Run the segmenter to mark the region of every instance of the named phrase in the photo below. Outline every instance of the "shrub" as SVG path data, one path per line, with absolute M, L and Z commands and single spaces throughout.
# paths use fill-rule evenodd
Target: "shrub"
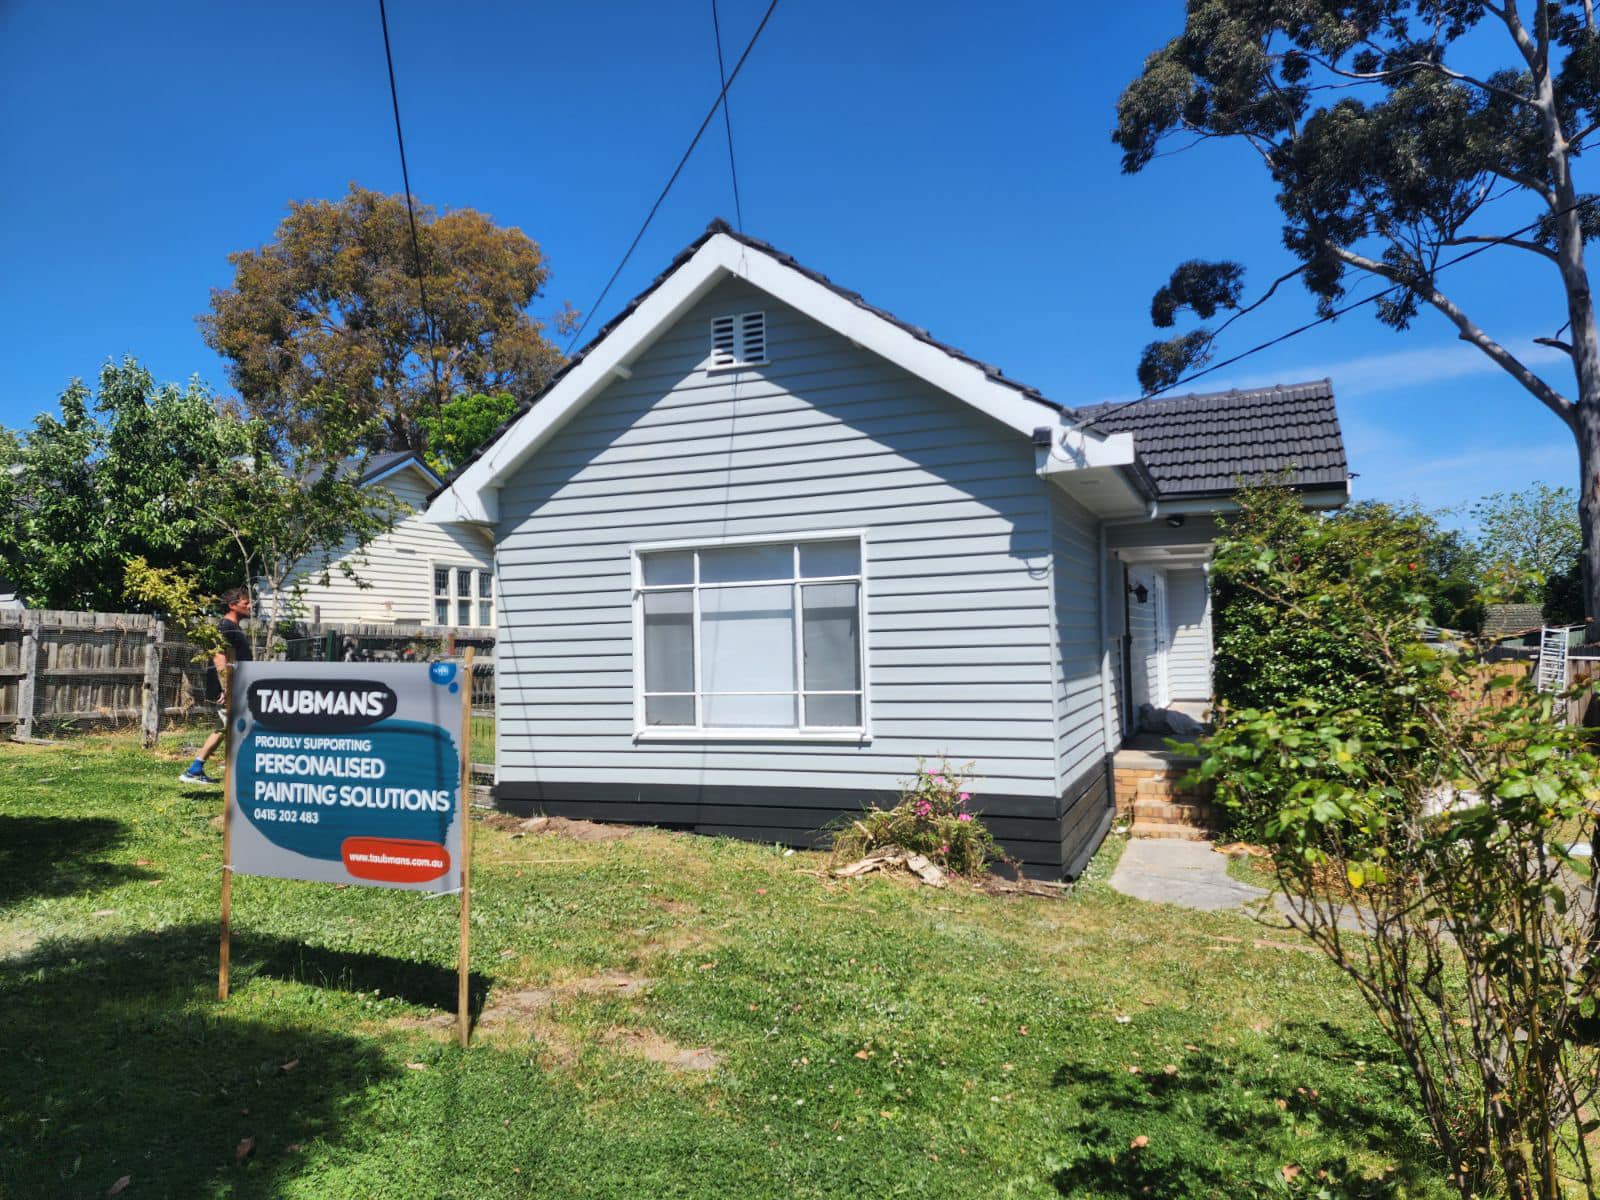
M 900 802 L 891 809 L 869 808 L 835 832 L 833 843 L 836 859 L 856 859 L 895 848 L 922 854 L 943 868 L 957 874 L 976 874 L 1002 855 L 997 843 L 978 817 L 968 807 L 973 795 L 968 783 L 973 763 L 953 767 L 945 760 L 933 771 L 919 758 L 916 776 L 900 783 Z
M 1227 755 L 1238 734 L 1250 743 L 1265 730 L 1275 751 L 1215 772 L 1217 799 L 1235 836 L 1262 842 L 1277 802 L 1301 771 L 1306 751 L 1298 725 L 1314 726 L 1323 714 L 1343 713 L 1345 722 L 1392 731 L 1381 752 L 1408 755 L 1428 752 L 1413 730 L 1431 708 L 1445 702 L 1440 659 L 1420 641 L 1431 606 L 1424 558 L 1428 531 L 1421 518 L 1375 504 L 1333 517 L 1306 511 L 1292 492 L 1270 486 L 1240 493 L 1240 514 L 1226 522 L 1211 571 L 1216 638 L 1214 735 L 1202 749 L 1214 758 Z
M 1268 848 L 1290 919 L 1356 984 L 1407 1063 L 1432 1136 L 1462 1197 L 1505 1193 L 1519 1200 L 1560 1195 L 1565 1174 L 1596 1194 L 1589 1141 L 1599 1068 L 1593 1027 L 1600 1001 L 1600 909 L 1589 886 L 1590 860 L 1570 847 L 1600 832 L 1600 764 L 1579 731 L 1557 723 L 1554 698 L 1506 675 L 1484 682 L 1487 672 L 1471 655 L 1442 656 L 1420 642 L 1405 542 L 1392 528 L 1292 513 L 1287 496 L 1263 497 L 1230 531 L 1218 559 L 1247 619 L 1230 626 L 1239 662 L 1252 651 L 1240 631 L 1255 628 L 1271 678 L 1253 682 L 1250 706 L 1222 707 L 1197 773 Z M 1296 646 L 1321 650 L 1330 676 L 1287 659 Z

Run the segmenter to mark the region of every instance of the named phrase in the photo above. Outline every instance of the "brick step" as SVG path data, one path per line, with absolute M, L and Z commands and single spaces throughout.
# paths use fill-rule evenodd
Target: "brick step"
M 1210 830 L 1216 823 L 1215 806 L 1208 802 L 1187 802 L 1168 798 L 1140 797 L 1132 801 L 1131 810 L 1136 824 L 1142 820 L 1163 823 L 1189 825 Z
M 1148 838 L 1199 841 L 1208 841 L 1212 835 L 1210 830 L 1192 825 L 1152 821 L 1140 821 L 1136 819 L 1130 830 L 1130 836 Z

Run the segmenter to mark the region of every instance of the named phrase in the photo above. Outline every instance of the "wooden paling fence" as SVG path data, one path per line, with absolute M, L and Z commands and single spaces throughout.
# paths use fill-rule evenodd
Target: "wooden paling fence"
M 139 725 L 145 744 L 153 744 L 161 730 L 207 715 L 204 702 L 205 661 L 192 644 L 168 638 L 165 623 L 149 615 L 41 610 L 0 610 L 0 739 L 27 740 L 71 728 Z M 412 655 L 401 647 L 415 647 L 420 633 L 429 652 L 422 658 L 456 658 L 456 633 L 450 630 L 384 631 L 367 626 L 307 626 L 306 637 L 320 645 L 347 644 L 352 635 L 363 639 L 359 661 L 399 661 Z M 493 775 L 495 681 L 492 634 L 475 631 L 470 641 L 479 649 L 473 689 L 473 741 L 476 773 Z M 384 646 L 385 633 L 395 647 Z
M 10 726 L 11 737 L 25 740 L 34 737 L 41 727 L 140 723 L 151 740 L 164 722 L 186 716 L 201 699 L 201 665 L 192 662 L 193 647 L 167 641 L 164 623 L 148 615 L 47 610 L 0 611 L 0 726 Z
M 1528 677 L 1536 664 L 1529 659 L 1509 659 L 1478 664 L 1472 671 L 1477 686 L 1470 688 L 1462 702 L 1472 709 L 1503 706 L 1511 701 L 1513 693 L 1505 689 L 1488 690 L 1486 684 L 1494 677 L 1507 675 L 1519 678 Z M 1572 657 L 1567 660 L 1566 687 L 1570 688 L 1585 684 L 1600 684 L 1600 658 Z M 1567 699 L 1567 724 L 1582 727 L 1589 723 L 1594 697 L 1593 692 L 1585 692 Z

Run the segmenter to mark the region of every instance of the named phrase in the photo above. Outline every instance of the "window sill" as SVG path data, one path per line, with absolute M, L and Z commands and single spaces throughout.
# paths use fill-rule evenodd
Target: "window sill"
M 803 742 L 863 745 L 872 743 L 872 734 L 861 730 L 841 730 L 837 732 L 725 729 L 696 729 L 661 727 L 650 727 L 635 731 L 634 741 L 725 742 Z

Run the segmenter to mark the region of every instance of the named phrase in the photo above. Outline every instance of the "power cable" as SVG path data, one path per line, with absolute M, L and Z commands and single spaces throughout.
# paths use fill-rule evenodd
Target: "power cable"
M 1172 390 L 1332 321 L 1348 312 L 1406 289 L 1407 284 L 1394 284 L 1335 310 L 1221 361 L 1191 373 L 1147 394 L 1108 409 L 1078 427 L 1085 432 L 1109 418 L 1135 406 L 1157 398 Z M 1430 274 L 1434 274 L 1496 247 L 1501 243 L 1491 242 L 1474 248 L 1436 266 Z M 1562 216 L 1580 206 L 1575 204 L 1554 214 L 1540 218 L 1503 236 L 1507 239 L 1517 237 L 1536 228 L 1548 219 Z
M 722 110 L 724 118 L 737 229 L 743 234 L 742 212 L 735 159 L 730 110 L 726 93 L 728 80 L 725 72 L 717 0 L 711 0 L 711 10 L 722 94 Z
M 420 300 L 429 346 L 429 359 L 433 374 L 435 412 L 442 408 L 442 384 L 439 369 L 436 329 L 427 295 L 414 203 L 409 177 L 386 12 L 385 0 L 378 0 L 396 133 Z
M 599 295 L 568 343 L 567 351 L 569 355 L 636 249 L 659 208 L 664 201 L 718 110 L 778 5 L 778 0 L 772 0 L 746 47 L 669 178 L 654 202 L 638 232 Z

